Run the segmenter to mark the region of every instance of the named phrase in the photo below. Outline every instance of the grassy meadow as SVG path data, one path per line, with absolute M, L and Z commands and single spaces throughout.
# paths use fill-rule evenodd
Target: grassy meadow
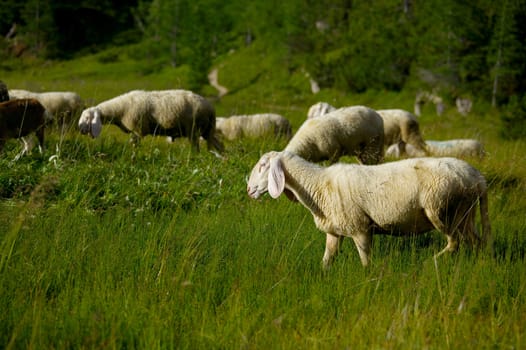
M 104 127 L 101 137 L 95 140 L 79 134 L 74 127 L 64 134 L 54 129 L 47 133 L 45 154 L 35 152 L 12 163 L 21 146 L 15 141 L 8 142 L 0 158 L 0 347 L 7 349 L 122 348 L 233 349 L 517 349 L 526 348 L 526 212 L 526 141 L 507 141 L 500 138 L 498 112 L 475 100 L 474 112 L 465 118 L 450 108 L 439 118 L 429 106 L 421 119 L 422 132 L 427 139 L 476 138 L 484 143 L 489 155 L 483 160 L 468 160 L 483 172 L 489 183 L 490 215 L 495 243 L 493 253 L 461 248 L 457 254 L 443 256 L 435 262 L 432 256 L 446 245 L 445 237 L 436 231 L 413 238 L 375 237 L 372 266 L 363 269 L 354 245 L 348 240 L 328 273 L 320 268 L 326 236 L 316 229 L 311 214 L 303 207 L 284 198 L 252 200 L 246 195 L 246 178 L 262 152 L 284 148 L 286 140 L 272 139 L 227 142 L 224 160 L 207 151 L 203 142 L 201 154 L 193 153 L 186 138 L 167 144 L 163 138 L 146 137 L 137 148 L 128 143 L 128 136 L 113 126 Z M 296 131 L 311 104 L 322 99 L 335 105 L 365 104 L 375 108 L 401 108 L 412 110 L 413 92 L 396 93 L 379 91 L 353 96 L 331 91 L 310 95 L 307 78 L 300 71 L 291 73 L 271 69 L 277 60 L 255 49 L 218 60 L 219 81 L 232 91 L 221 100 L 214 100 L 218 115 L 270 111 L 289 117 Z M 0 78 L 10 87 L 37 90 L 74 90 L 91 105 L 134 88 L 155 89 L 187 87 L 185 67 L 152 72 L 120 53 L 107 53 L 70 62 L 5 70 Z M 210 85 L 201 91 L 206 96 L 215 94 Z

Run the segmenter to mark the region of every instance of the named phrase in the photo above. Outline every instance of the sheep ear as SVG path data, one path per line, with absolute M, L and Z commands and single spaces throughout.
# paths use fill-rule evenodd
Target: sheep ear
M 91 136 L 95 138 L 99 136 L 102 130 L 102 124 L 100 115 L 100 111 L 96 108 L 93 113 L 93 117 L 91 121 L 91 129 L 90 127 L 91 132 Z
M 273 198 L 277 198 L 283 193 L 285 186 L 285 176 L 280 158 L 276 157 L 270 160 L 270 170 L 268 176 L 268 191 L 269 195 Z

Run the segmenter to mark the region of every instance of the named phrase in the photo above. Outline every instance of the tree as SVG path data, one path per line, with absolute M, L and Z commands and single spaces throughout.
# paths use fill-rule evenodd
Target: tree
M 56 52 L 56 43 L 55 38 L 56 31 L 50 0 L 29 0 L 21 10 L 21 18 L 24 23 L 19 30 L 24 42 L 28 45 L 31 52 L 35 54 L 39 54 L 45 56 L 50 56 Z
M 526 3 L 522 0 L 504 0 L 501 4 L 500 12 L 497 18 L 494 33 L 490 47 L 488 60 L 492 66 L 492 105 L 497 106 L 498 104 L 507 103 L 510 96 L 518 95 L 522 95 L 526 93 L 526 29 L 524 25 L 526 18 Z

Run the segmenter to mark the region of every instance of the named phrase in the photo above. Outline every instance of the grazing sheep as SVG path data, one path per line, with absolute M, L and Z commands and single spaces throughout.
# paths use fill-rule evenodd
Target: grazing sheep
M 434 257 L 457 250 L 460 241 L 465 239 L 472 244 L 485 242 L 490 239 L 491 231 L 488 210 L 486 182 L 480 172 L 465 162 L 454 158 L 417 158 L 370 166 L 339 163 L 326 168 L 313 164 L 290 152 L 270 152 L 263 155 L 252 170 L 247 187 L 248 195 L 255 200 L 268 191 L 271 197 L 278 198 L 283 192 L 292 200 L 296 199 L 312 213 L 317 228 L 326 233 L 326 246 L 322 264 L 327 268 L 338 251 L 341 240 L 345 237 L 351 237 L 357 247 L 362 265 L 369 265 L 373 234 L 415 235 L 436 229 L 447 235 L 447 246 Z M 477 201 L 479 203 L 483 232 L 482 241 L 477 233 L 475 222 Z
M 22 151 L 15 157 L 15 161 L 30 151 L 33 146 L 30 138 L 24 137 L 34 132 L 38 139 L 40 153 L 44 146 L 44 134 L 45 124 L 51 120 L 51 117 L 39 101 L 35 99 L 20 99 L 16 100 L 12 100 L 0 103 L 0 152 L 8 139 L 20 138 L 24 145 Z
M 0 102 L 4 102 L 9 100 L 9 95 L 8 91 L 7 86 L 3 81 L 0 81 Z
M 386 146 L 403 141 L 400 145 L 400 149 L 403 155 L 405 144 L 411 144 L 416 148 L 426 153 L 426 145 L 420 133 L 419 124 L 415 116 L 409 112 L 401 109 L 385 109 L 383 110 L 377 110 L 378 114 L 382 117 L 384 128 L 384 142 Z M 318 102 L 310 107 L 308 114 L 308 119 L 319 117 L 331 112 L 336 108 L 325 102 Z
M 471 99 L 467 98 L 462 98 L 458 97 L 455 101 L 457 109 L 459 113 L 465 116 L 469 114 L 471 111 L 473 103 Z
M 384 138 L 383 121 L 380 115 L 372 109 L 362 106 L 352 106 L 338 109 L 327 114 L 322 118 L 307 119 L 288 143 L 285 150 L 296 154 L 312 162 L 327 160 L 334 162 L 344 155 L 355 155 L 362 164 L 378 164 L 382 159 Z
M 426 140 L 428 155 L 438 157 L 454 157 L 463 158 L 470 157 L 482 159 L 485 155 L 485 151 L 481 142 L 473 139 L 452 139 L 454 140 L 438 141 Z M 399 158 L 404 155 L 408 157 L 421 157 L 426 155 L 425 153 L 409 144 L 405 146 L 405 153 L 400 152 L 400 148 L 399 144 L 392 144 L 386 151 L 386 157 Z
M 164 135 L 172 138 L 181 137 L 188 137 L 194 149 L 199 152 L 199 141 L 200 135 L 206 140 L 209 150 L 213 147 L 219 152 L 223 152 L 223 144 L 215 137 L 215 126 L 216 120 L 214 107 L 203 97 L 190 91 L 182 90 L 172 90 L 150 91 L 134 90 L 101 103 L 96 106 L 85 109 L 82 113 L 79 122 L 79 126 L 81 133 L 96 137 L 100 134 L 103 123 L 111 123 L 120 127 L 123 131 L 132 133 L 132 141 L 136 142 L 141 138 L 149 134 L 154 135 Z
M 12 89 L 8 91 L 11 99 L 32 98 L 37 99 L 55 119 L 58 125 L 62 126 L 70 124 L 76 114 L 80 112 L 83 107 L 83 102 L 81 98 L 77 93 L 68 91 L 54 92 L 42 92 L 40 93 L 17 89 Z
M 283 135 L 288 139 L 290 139 L 292 135 L 292 131 L 290 123 L 287 119 L 282 116 L 277 114 L 268 113 L 266 114 L 242 115 L 225 118 L 220 117 L 216 118 L 216 130 L 217 134 L 229 140 L 233 140 L 245 137 L 254 138 L 263 137 L 269 135 L 273 135 L 277 137 Z
M 435 105 L 436 113 L 439 117 L 443 114 L 445 110 L 445 105 L 442 98 L 436 94 L 431 92 L 424 92 L 426 91 L 417 93 L 415 100 L 414 107 L 414 112 L 417 117 L 421 117 L 422 109 L 425 103 L 431 102 Z
M 386 146 L 396 143 L 400 144 L 400 148 L 402 155 L 405 151 L 405 146 L 410 145 L 422 152 L 423 152 L 424 156 L 427 152 L 425 143 L 419 129 L 419 124 L 415 116 L 409 112 L 401 109 L 387 109 L 383 110 L 377 110 L 384 122 L 384 142 Z

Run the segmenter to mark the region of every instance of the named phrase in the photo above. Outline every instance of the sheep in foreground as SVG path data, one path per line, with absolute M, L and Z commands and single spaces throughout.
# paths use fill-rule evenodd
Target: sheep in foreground
M 203 97 L 190 91 L 182 90 L 172 90 L 150 91 L 134 90 L 101 103 L 96 106 L 85 109 L 82 113 L 79 122 L 79 127 L 82 134 L 89 134 L 93 137 L 99 136 L 103 123 L 111 123 L 117 125 L 122 131 L 132 133 L 132 141 L 136 142 L 141 138 L 147 135 L 164 135 L 172 138 L 181 137 L 188 137 L 194 149 L 199 152 L 199 140 L 201 135 L 207 142 L 208 149 L 215 148 L 218 152 L 223 152 L 223 145 L 215 136 L 215 126 L 216 120 L 214 107 Z
M 273 135 L 277 137 L 283 135 L 288 139 L 290 139 L 292 135 L 292 129 L 289 120 L 278 114 L 267 113 L 265 114 L 244 115 L 232 116 L 227 118 L 221 117 L 216 118 L 216 128 L 217 134 L 229 140 L 233 140 L 245 137 L 255 138 Z
M 481 142 L 473 139 L 452 139 L 454 140 L 438 141 L 426 140 L 428 154 L 437 157 L 452 157 L 465 158 L 469 157 L 482 159 L 485 155 L 485 151 Z M 392 144 L 386 151 L 386 157 L 399 158 L 405 155 L 400 150 L 399 144 Z M 410 145 L 405 145 L 405 154 L 408 157 L 420 157 L 425 156 L 424 152 Z
M 491 231 L 488 210 L 486 182 L 480 172 L 465 162 L 454 158 L 418 158 L 370 166 L 340 163 L 325 168 L 308 162 L 298 156 L 288 152 L 270 152 L 263 155 L 252 170 L 247 187 L 248 196 L 257 199 L 268 191 L 271 197 L 278 198 L 283 192 L 292 200 L 296 199 L 312 213 L 317 228 L 326 233 L 326 246 L 322 264 L 327 268 L 337 253 L 342 239 L 347 236 L 352 238 L 358 250 L 362 265 L 369 265 L 373 234 L 414 235 L 437 229 L 447 236 L 447 246 L 434 257 L 457 250 L 460 240 L 482 243 L 490 239 Z M 475 225 L 477 201 L 479 203 L 484 239 L 479 238 Z
M 309 161 L 316 162 L 327 160 L 334 162 L 344 155 L 355 155 L 362 164 L 377 164 L 382 160 L 384 139 L 383 120 L 377 112 L 364 106 L 355 106 L 337 109 L 327 114 L 322 118 L 307 119 L 297 131 L 286 147 L 284 151 L 292 152 Z
M 425 143 L 419 129 L 419 124 L 415 116 L 409 112 L 401 109 L 385 109 L 383 110 L 377 110 L 378 114 L 382 117 L 384 126 L 384 142 L 386 146 L 396 143 L 400 143 L 400 151 L 404 154 L 406 144 L 411 144 L 425 155 L 427 151 Z M 326 102 L 319 102 L 310 107 L 308 114 L 309 119 L 322 116 L 335 110 L 335 108 Z
M 32 98 L 37 99 L 53 117 L 59 125 L 63 126 L 71 123 L 75 115 L 80 112 L 83 106 L 83 102 L 81 98 L 77 93 L 68 91 L 52 92 L 42 92 L 40 93 L 17 89 L 12 89 L 8 91 L 11 99 Z
M 35 99 L 20 99 L 16 100 L 12 100 L 0 103 L 0 152 L 8 139 L 20 138 L 23 143 L 23 150 L 15 157 L 15 161 L 25 154 L 31 151 L 33 144 L 31 138 L 25 137 L 34 132 L 38 139 L 39 145 L 39 149 L 41 153 L 44 146 L 44 134 L 45 124 L 51 120 L 51 117 L 41 103 Z

